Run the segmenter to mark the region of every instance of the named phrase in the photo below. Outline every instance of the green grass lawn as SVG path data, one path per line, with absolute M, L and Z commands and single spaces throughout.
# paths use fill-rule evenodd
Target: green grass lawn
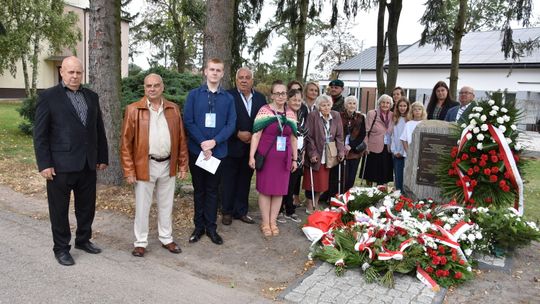
M 540 221 L 540 160 L 529 160 L 525 168 L 525 173 L 523 177 L 524 183 L 524 193 L 525 215 L 529 220 Z
M 18 129 L 18 125 L 22 122 L 22 119 L 17 111 L 20 104 L 16 103 L 12 103 L 0 102 L 0 158 L 5 159 L 11 159 L 17 162 L 26 163 L 35 163 L 32 141 L 32 137 L 24 134 Z

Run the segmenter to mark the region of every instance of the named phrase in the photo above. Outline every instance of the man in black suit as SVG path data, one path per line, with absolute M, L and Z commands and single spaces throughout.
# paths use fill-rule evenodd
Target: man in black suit
M 228 139 L 228 156 L 223 160 L 222 179 L 222 223 L 225 225 L 230 225 L 233 218 L 241 220 L 243 222 L 251 224 L 255 223 L 253 219 L 248 215 L 248 203 L 251 180 L 254 171 L 248 166 L 250 145 L 254 120 L 256 115 L 261 107 L 266 104 L 266 100 L 263 94 L 253 90 L 253 74 L 250 69 L 243 67 L 236 72 L 236 88 L 228 91 L 234 98 L 237 117 L 236 124 L 236 132 Z
M 47 192 L 50 218 L 54 245 L 53 249 L 56 258 L 59 263 L 66 266 L 73 265 L 74 261 L 69 252 L 70 248 L 71 233 L 68 216 L 70 196 L 73 190 L 75 199 L 74 205 L 77 224 L 75 243 L 75 248 L 94 254 L 100 253 L 101 249 L 91 242 L 92 232 L 91 226 L 94 218 L 96 195 L 96 169 L 102 170 L 106 168 L 108 163 L 108 147 L 100 108 L 98 95 L 94 92 L 81 86 L 83 70 L 81 61 L 75 57 L 68 57 L 63 60 L 60 72 L 62 79 L 61 83 L 42 92 L 39 96 L 36 109 L 34 128 L 34 146 L 39 173 L 47 180 Z

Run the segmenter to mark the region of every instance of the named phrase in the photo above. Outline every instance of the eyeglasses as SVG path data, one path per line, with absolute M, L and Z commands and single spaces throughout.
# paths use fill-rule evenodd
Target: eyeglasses
M 280 97 L 284 97 L 287 96 L 287 92 L 274 92 L 273 95 Z
M 459 92 L 459 95 L 463 95 L 472 94 L 472 92 Z

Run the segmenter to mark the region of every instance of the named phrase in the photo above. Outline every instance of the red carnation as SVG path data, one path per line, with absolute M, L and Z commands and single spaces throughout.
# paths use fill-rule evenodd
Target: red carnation
M 487 161 L 488 159 L 488 155 L 486 154 L 482 154 L 480 158 L 482 159 L 480 160 Z
M 483 171 L 484 174 L 487 175 L 491 175 L 491 169 L 489 168 L 485 168 Z
M 483 199 L 485 200 L 484 201 L 487 203 L 492 203 L 492 198 L 491 197 L 487 197 Z
M 439 277 L 443 277 L 445 274 L 444 270 L 437 270 L 436 272 L 436 276 Z
M 465 261 L 462 259 L 460 259 L 459 262 L 460 265 L 465 265 Z
M 495 174 L 499 172 L 499 168 L 495 166 L 491 168 L 491 171 Z
M 427 217 L 428 220 L 431 220 L 432 218 L 432 214 L 430 213 L 428 213 L 426 217 Z
M 429 266 L 427 267 L 426 268 L 426 272 L 431 273 L 433 273 L 434 269 L 430 266 Z
M 477 180 L 472 179 L 470 183 L 472 187 L 476 187 L 478 183 Z
M 424 219 L 425 217 L 426 216 L 422 213 L 421 212 L 418 216 L 419 219 Z
M 507 179 L 510 179 L 511 175 L 509 171 L 507 171 L 504 173 L 504 177 Z
M 494 163 L 498 162 L 499 160 L 497 156 L 496 155 L 492 155 L 491 157 L 491 161 Z
M 475 146 L 471 146 L 469 150 L 471 151 L 469 152 L 473 152 L 473 153 L 477 151 L 477 148 Z
M 501 189 L 505 192 L 509 192 L 510 191 L 510 187 L 508 186 L 506 186 Z
M 472 174 L 473 176 L 474 172 L 473 168 L 469 168 L 467 171 L 467 175 L 471 176 Z
M 501 187 L 505 186 L 506 184 L 506 180 L 502 179 L 504 180 L 500 180 L 499 185 Z
M 493 156 L 494 155 L 495 155 L 498 153 L 494 150 L 490 150 L 488 153 Z
M 462 185 L 462 184 L 461 180 L 456 180 L 456 186 L 461 187 Z
M 490 179 L 489 177 L 490 182 L 495 183 L 493 182 L 497 182 L 498 179 L 496 175 L 490 175 Z
M 447 258 L 444 256 L 440 258 L 440 263 L 441 265 L 445 265 L 447 262 Z
M 448 171 L 448 175 L 451 176 L 455 175 L 454 174 L 454 170 L 453 169 L 449 169 Z
M 439 245 L 438 247 L 438 251 L 442 254 L 444 254 L 445 253 L 445 249 L 443 245 Z
M 479 161 L 478 160 L 477 158 L 471 158 L 471 163 L 475 164 Z
M 480 171 L 480 167 L 478 166 L 474 166 L 473 169 L 475 173 L 478 173 Z
M 463 275 L 462 274 L 461 272 L 456 272 L 454 276 L 455 279 L 461 279 Z
M 515 154 L 513 155 L 516 162 L 519 162 L 520 158 L 518 154 Z
M 470 156 L 466 153 L 463 153 L 461 157 L 461 160 L 467 160 L 469 157 Z

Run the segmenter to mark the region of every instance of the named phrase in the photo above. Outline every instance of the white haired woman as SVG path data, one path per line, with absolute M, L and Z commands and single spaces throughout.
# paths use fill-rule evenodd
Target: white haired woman
M 367 135 L 364 141 L 367 143 L 367 156 L 365 164 L 365 169 L 363 169 L 360 177 L 366 179 L 369 185 L 375 183 L 378 185 L 384 185 L 393 180 L 393 165 L 392 154 L 390 149 L 392 130 L 393 132 L 393 112 L 390 110 L 393 105 L 393 98 L 384 93 L 377 101 L 376 108 L 367 112 L 366 125 Z
M 316 110 L 311 112 L 308 116 L 306 123 L 306 128 L 308 131 L 306 138 L 306 158 L 303 183 L 303 187 L 308 195 L 306 201 L 306 212 L 311 213 L 317 205 L 321 193 L 327 191 L 329 187 L 329 177 L 330 167 L 337 165 L 336 161 L 342 161 L 345 155 L 344 144 L 343 129 L 340 114 L 336 111 L 331 110 L 333 102 L 331 97 L 327 95 L 321 95 L 315 100 Z M 310 196 L 312 188 L 315 193 Z M 335 151 L 335 155 L 328 155 L 334 153 Z

